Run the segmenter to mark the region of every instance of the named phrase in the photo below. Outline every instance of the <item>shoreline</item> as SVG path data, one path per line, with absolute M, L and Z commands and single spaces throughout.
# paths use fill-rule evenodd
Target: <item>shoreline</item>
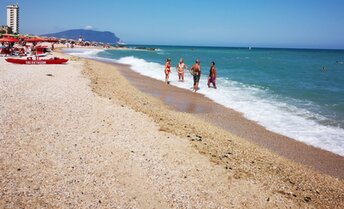
M 200 84 L 200 93 L 216 103 L 240 113 L 249 121 L 253 121 L 271 132 L 276 133 L 317 148 L 331 152 L 344 158 L 343 150 L 341 144 L 341 137 L 344 133 L 340 126 L 340 110 L 338 109 L 338 117 L 334 115 L 337 111 L 333 109 L 333 117 L 330 114 L 337 102 L 334 95 L 328 94 L 328 100 L 320 96 L 319 100 L 325 101 L 326 100 L 334 105 L 323 106 L 317 104 L 317 98 L 302 99 L 299 93 L 293 100 L 283 94 L 289 94 L 287 91 L 281 94 L 272 92 L 270 87 L 256 86 L 246 85 L 241 82 L 232 81 L 226 76 L 219 78 L 221 88 L 217 90 L 206 88 L 206 75 L 204 75 Z M 129 52 L 102 52 L 100 57 L 94 53 L 78 51 L 75 55 L 112 63 L 117 60 L 119 63 L 131 65 L 132 70 L 148 77 L 163 81 L 163 77 L 159 68 L 162 69 L 164 65 L 159 60 L 162 60 L 165 52 L 158 53 L 151 58 L 142 60 L 137 57 L 131 57 Z M 173 70 L 171 77 L 171 84 L 180 88 L 189 90 L 192 85 L 192 79 L 188 73 L 185 74 L 187 78 L 185 82 L 178 82 Z M 277 88 L 270 86 L 278 92 L 289 87 L 285 84 L 281 85 L 275 80 L 271 82 L 278 86 Z M 185 112 L 187 107 L 177 108 Z M 165 94 L 166 99 L 174 99 L 168 95 Z M 182 101 L 173 101 L 181 103 L 177 106 L 183 106 Z M 153 89 L 155 95 L 161 94 Z M 259 66 L 251 66 L 254 68 L 261 68 Z M 296 87 L 290 87 L 294 92 Z M 310 95 L 304 94 L 305 98 Z M 264 83 L 266 81 L 256 81 Z M 313 94 L 318 94 L 316 90 Z M 159 56 L 160 59 L 156 60 Z
M 168 106 L 179 112 L 185 112 L 196 116 L 206 122 L 208 122 L 233 134 L 254 143 L 259 146 L 265 148 L 291 160 L 311 167 L 319 172 L 333 176 L 340 179 L 344 179 L 344 157 L 334 153 L 312 146 L 291 138 L 268 130 L 259 124 L 244 117 L 241 113 L 217 103 L 213 101 L 201 94 L 195 94 L 190 91 L 170 85 L 167 85 L 163 82 L 140 74 L 130 69 L 130 66 L 122 64 L 107 62 L 103 62 L 115 66 L 118 71 L 135 87 L 141 91 L 158 99 Z

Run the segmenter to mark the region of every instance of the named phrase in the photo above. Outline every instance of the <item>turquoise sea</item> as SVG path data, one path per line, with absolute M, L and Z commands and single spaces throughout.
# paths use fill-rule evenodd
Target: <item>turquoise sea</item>
M 282 49 L 205 47 L 157 46 L 145 46 L 158 49 L 156 51 L 136 50 L 84 50 L 76 49 L 66 51 L 71 54 L 131 65 L 132 70 L 159 80 L 164 80 L 164 63 L 166 58 L 172 58 L 172 66 L 176 66 L 181 56 L 187 65 L 191 66 L 197 57 L 201 61 L 202 75 L 199 93 L 203 94 L 218 103 L 243 113 L 245 117 L 258 123 L 270 130 L 306 143 L 344 156 L 344 50 Z M 217 83 L 219 89 L 208 88 L 206 84 L 211 60 L 215 62 L 218 74 Z M 187 72 L 185 83 L 178 82 L 177 72 L 172 68 L 171 84 L 183 88 L 192 90 L 192 78 Z

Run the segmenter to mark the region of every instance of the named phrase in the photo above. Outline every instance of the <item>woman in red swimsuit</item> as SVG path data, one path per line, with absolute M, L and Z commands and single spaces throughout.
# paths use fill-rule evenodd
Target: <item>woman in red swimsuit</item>
M 165 68 L 165 81 L 168 85 L 169 83 L 168 79 L 169 81 L 169 75 L 171 71 L 170 67 L 171 69 L 171 59 L 169 58 L 166 59 Z

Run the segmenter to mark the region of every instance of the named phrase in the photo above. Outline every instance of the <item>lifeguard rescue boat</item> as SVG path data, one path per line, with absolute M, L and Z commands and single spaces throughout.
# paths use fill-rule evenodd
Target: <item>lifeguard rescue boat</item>
M 48 64 L 62 64 L 67 62 L 68 60 L 69 59 L 60 58 L 56 57 L 48 59 L 39 59 L 38 57 L 35 59 L 31 58 L 33 57 L 29 57 L 26 59 L 10 58 L 4 59 L 8 62 L 16 64 L 26 64 L 31 65 Z

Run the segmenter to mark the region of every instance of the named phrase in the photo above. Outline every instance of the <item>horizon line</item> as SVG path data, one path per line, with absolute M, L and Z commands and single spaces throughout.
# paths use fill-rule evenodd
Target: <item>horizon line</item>
M 127 45 L 148 46 L 167 46 L 186 47 L 197 47 L 216 48 L 239 48 L 246 49 L 244 48 L 259 49 L 280 49 L 307 50 L 330 50 L 343 51 L 344 49 L 344 48 L 321 48 L 313 47 L 315 48 L 307 47 L 276 47 L 270 46 L 272 47 L 266 46 L 227 46 L 209 45 L 191 45 L 173 44 L 141 44 L 129 43 L 124 44 Z

